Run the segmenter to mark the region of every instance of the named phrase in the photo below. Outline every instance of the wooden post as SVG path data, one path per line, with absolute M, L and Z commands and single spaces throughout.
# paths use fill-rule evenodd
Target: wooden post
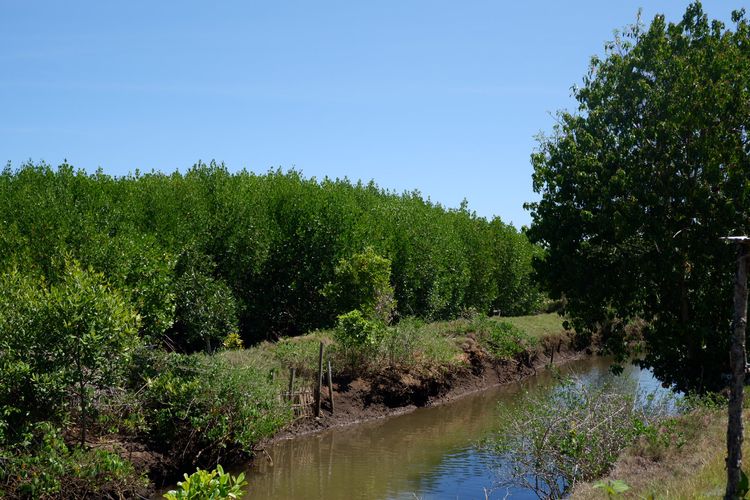
M 734 290 L 734 308 L 733 329 L 730 350 L 730 368 L 731 372 L 730 395 L 728 410 L 727 443 L 727 457 L 726 461 L 727 477 L 727 485 L 724 499 L 729 500 L 739 499 L 739 487 L 741 476 L 743 429 L 742 417 L 744 393 L 744 384 L 747 365 L 746 354 L 746 344 L 747 304 L 748 299 L 747 278 L 748 244 L 750 246 L 750 238 L 744 237 L 731 237 L 726 239 L 737 243 L 737 267 Z
M 315 415 L 317 419 L 320 415 L 321 409 L 322 389 L 323 367 L 323 362 L 324 346 L 323 342 L 320 342 L 319 355 L 319 363 L 317 381 L 317 390 L 315 395 L 316 399 L 315 405 Z
M 333 389 L 332 382 L 332 372 L 331 363 L 329 359 L 328 362 L 328 378 L 327 376 L 328 382 L 328 386 L 330 402 L 331 413 L 333 414 L 335 410 L 334 405 Z
M 293 391 L 296 373 L 296 368 L 291 368 L 290 371 L 290 377 L 288 393 L 288 398 L 294 405 L 293 396 Z

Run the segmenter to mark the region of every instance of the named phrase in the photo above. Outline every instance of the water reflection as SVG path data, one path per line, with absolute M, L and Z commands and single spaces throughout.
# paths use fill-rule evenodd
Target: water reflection
M 353 498 L 374 499 L 455 498 L 459 499 L 484 498 L 484 488 L 492 486 L 495 477 L 489 466 L 490 459 L 473 446 L 497 427 L 498 403 L 510 404 L 524 388 L 533 391 L 551 390 L 555 379 L 547 372 L 540 372 L 539 376 L 525 382 L 482 392 L 443 406 L 421 409 L 409 414 L 278 443 L 267 450 L 274 461 L 259 460 L 247 473 L 250 499 L 349 499 Z M 565 373 L 576 372 L 589 381 L 595 381 L 607 376 L 609 363 L 599 359 L 572 363 L 563 367 Z M 648 391 L 660 388 L 658 382 L 646 372 L 631 366 L 622 374 Z M 513 498 L 535 498 L 530 492 L 510 489 Z M 503 498 L 507 493 L 505 488 L 492 492 L 490 498 Z

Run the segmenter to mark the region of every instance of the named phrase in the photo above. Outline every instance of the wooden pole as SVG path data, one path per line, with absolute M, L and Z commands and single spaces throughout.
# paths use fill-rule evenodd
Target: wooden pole
M 288 393 L 288 399 L 294 403 L 293 398 L 293 391 L 296 373 L 296 368 L 291 368 L 290 371 L 290 377 Z
M 733 500 L 739 497 L 739 487 L 741 476 L 743 429 L 742 415 L 744 394 L 744 384 L 746 369 L 746 335 L 748 293 L 747 286 L 747 267 L 749 238 L 733 238 L 737 243 L 737 269 L 734 290 L 734 314 L 732 340 L 730 350 L 730 366 L 731 372 L 730 395 L 728 410 L 727 443 L 727 457 L 726 461 L 727 475 L 727 485 L 725 495 L 725 500 Z
M 315 414 L 316 418 L 320 417 L 321 409 L 321 402 L 323 370 L 323 362 L 324 346 L 323 342 L 320 342 L 319 355 L 319 361 L 317 381 L 316 401 Z
M 328 370 L 327 377 L 329 394 L 330 402 L 331 413 L 333 414 L 335 410 L 334 405 L 333 389 L 332 382 L 332 372 L 331 363 L 328 359 Z

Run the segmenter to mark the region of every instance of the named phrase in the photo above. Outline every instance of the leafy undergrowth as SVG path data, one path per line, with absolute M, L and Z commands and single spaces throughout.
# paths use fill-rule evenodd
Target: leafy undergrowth
M 148 480 L 142 475 L 136 472 L 132 464 L 115 453 L 101 449 L 81 449 L 68 446 L 59 430 L 47 422 L 41 422 L 29 431 L 24 440 L 11 447 L 6 447 L 0 451 L 0 498 L 125 498 L 143 495 L 147 490 Z
M 656 499 L 723 498 L 726 483 L 725 457 L 726 453 L 726 407 L 717 400 L 699 401 L 688 414 L 668 420 L 657 430 L 657 435 L 645 436 L 623 452 L 612 471 L 600 482 L 579 484 L 571 498 L 578 499 L 602 499 L 602 488 L 595 486 L 619 483 L 627 485 L 628 489 L 618 494 L 617 498 Z M 743 448 L 743 455 L 750 453 L 750 448 L 746 439 Z M 750 412 L 745 410 L 744 420 L 750 417 Z

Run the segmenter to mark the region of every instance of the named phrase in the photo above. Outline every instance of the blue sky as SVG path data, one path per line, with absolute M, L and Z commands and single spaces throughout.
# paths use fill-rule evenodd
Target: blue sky
M 417 189 L 434 201 L 456 208 L 464 197 L 481 216 L 498 216 L 519 226 L 531 221 L 521 204 L 533 200 L 530 159 L 538 132 L 552 130 L 554 110 L 573 107 L 569 88 L 582 80 L 592 54 L 601 54 L 614 29 L 633 22 L 640 6 L 646 21 L 663 12 L 669 20 L 679 20 L 688 2 L 604 1 L 528 1 L 248 2 L 57 2 L 0 0 L 0 160 L 17 166 L 30 159 L 57 165 L 65 158 L 77 167 L 120 175 L 136 170 L 182 171 L 200 159 L 224 161 L 231 170 L 266 171 L 270 168 L 297 168 L 307 176 L 375 180 L 380 186 L 398 191 Z M 703 6 L 710 16 L 726 20 L 739 2 L 706 1 Z

